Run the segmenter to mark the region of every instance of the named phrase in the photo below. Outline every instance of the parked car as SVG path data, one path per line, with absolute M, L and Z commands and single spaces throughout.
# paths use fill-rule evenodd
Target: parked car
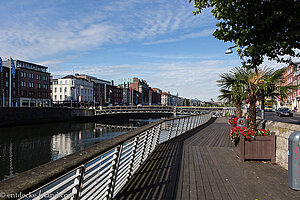
M 276 111 L 276 115 L 279 116 L 293 116 L 293 113 L 287 108 L 280 108 Z

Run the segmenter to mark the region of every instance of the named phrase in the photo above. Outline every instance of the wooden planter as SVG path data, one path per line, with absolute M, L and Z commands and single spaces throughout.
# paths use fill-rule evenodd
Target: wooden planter
M 245 140 L 244 137 L 240 137 L 240 140 L 235 147 L 235 150 L 241 161 L 243 162 L 246 160 L 271 160 L 272 163 L 275 163 L 276 156 L 275 151 L 275 135 L 271 135 L 269 136 L 257 136 L 253 139 L 249 140 Z

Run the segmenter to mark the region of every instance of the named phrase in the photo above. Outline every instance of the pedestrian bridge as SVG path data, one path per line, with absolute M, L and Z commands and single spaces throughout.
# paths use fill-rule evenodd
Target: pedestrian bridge
M 230 116 L 235 114 L 235 108 L 233 107 L 204 107 L 184 106 L 107 106 L 109 107 L 105 107 L 97 108 L 95 111 L 95 115 L 100 115 L 119 114 L 126 113 L 130 114 L 139 113 L 153 113 L 157 114 L 161 113 L 166 114 L 183 115 L 196 114 L 207 113 L 211 111 L 213 116 L 218 116 L 218 117 L 227 115 Z

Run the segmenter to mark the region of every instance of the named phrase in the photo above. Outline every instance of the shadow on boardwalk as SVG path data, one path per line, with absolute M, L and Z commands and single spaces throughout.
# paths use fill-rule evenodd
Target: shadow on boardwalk
M 287 187 L 287 171 L 276 165 L 273 165 L 267 162 L 249 162 L 241 163 L 235 155 L 233 151 L 229 136 L 229 127 L 224 118 L 217 119 L 213 119 L 207 124 L 190 131 L 183 135 L 160 145 L 151 155 L 116 197 L 116 199 L 199 199 L 282 199 L 300 199 L 300 192 L 294 191 Z

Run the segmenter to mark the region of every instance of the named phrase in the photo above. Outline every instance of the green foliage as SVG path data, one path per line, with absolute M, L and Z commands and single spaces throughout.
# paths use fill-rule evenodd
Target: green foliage
M 300 48 L 299 38 L 300 38 L 300 0 L 213 0 L 189 0 L 190 3 L 193 2 L 196 9 L 194 15 L 200 14 L 205 9 L 210 8 L 213 15 L 219 22 L 215 25 L 219 28 L 212 34 L 218 39 L 227 42 L 232 42 L 238 45 L 238 47 L 245 47 L 244 53 L 240 48 L 236 49 L 241 57 L 246 56 L 248 57 L 247 62 L 253 68 L 260 65 L 263 61 L 263 57 L 266 56 L 270 59 L 274 59 L 280 62 L 290 62 L 292 57 L 300 57 L 300 53 L 295 51 Z M 291 56 L 288 58 L 281 58 L 285 55 Z

